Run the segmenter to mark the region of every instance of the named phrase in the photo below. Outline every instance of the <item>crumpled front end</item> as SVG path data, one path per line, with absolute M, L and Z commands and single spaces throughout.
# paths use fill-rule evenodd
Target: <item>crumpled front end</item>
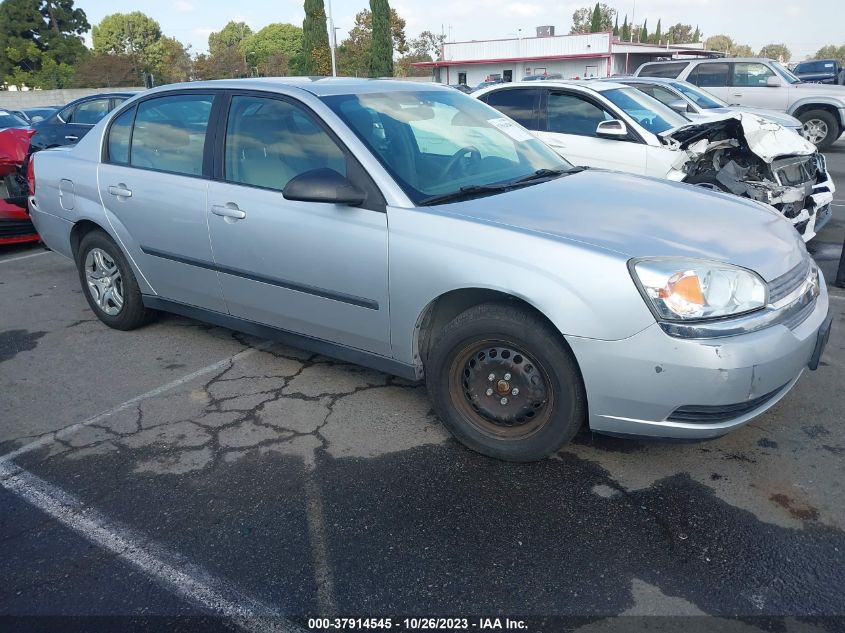
M 756 200 L 770 205 L 792 222 L 805 241 L 812 239 L 832 215 L 832 203 L 835 187 L 828 173 L 824 156 L 810 143 L 793 132 L 779 125 L 752 115 L 738 114 L 727 118 L 694 126 L 688 126 L 664 135 L 662 140 L 682 150 L 681 157 L 674 167 L 686 174 L 682 181 L 724 191 Z
M 38 241 L 39 237 L 30 218 L 27 208 L 27 198 L 29 194 L 29 188 L 26 176 L 26 169 L 29 157 L 30 140 L 35 130 L 23 129 L 9 129 L 0 131 L 0 245 L 4 245 Z

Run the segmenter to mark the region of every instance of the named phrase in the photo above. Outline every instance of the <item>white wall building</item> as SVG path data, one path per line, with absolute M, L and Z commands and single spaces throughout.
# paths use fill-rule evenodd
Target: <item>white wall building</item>
M 705 50 L 702 43 L 668 46 L 622 42 L 609 33 L 555 36 L 553 28 L 538 27 L 538 33 L 552 33 L 548 35 L 535 37 L 444 43 L 439 61 L 413 63 L 417 67 L 432 69 L 436 81 L 450 85 L 464 84 L 474 86 L 483 81 L 494 79 L 509 81 L 521 81 L 525 76 L 540 74 L 560 74 L 565 78 L 607 77 L 616 74 L 631 74 L 642 63 L 659 59 L 696 56 L 714 56 L 720 53 Z

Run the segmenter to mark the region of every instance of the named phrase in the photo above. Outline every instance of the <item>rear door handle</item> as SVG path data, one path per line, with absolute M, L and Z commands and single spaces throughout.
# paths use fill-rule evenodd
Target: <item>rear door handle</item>
M 237 205 L 233 203 L 226 203 L 226 205 L 212 205 L 211 210 L 214 214 L 225 218 L 242 219 L 246 217 L 245 211 L 239 209 Z
M 117 185 L 112 185 L 108 187 L 108 192 L 112 195 L 119 197 L 123 197 L 128 198 L 132 196 L 132 191 L 125 186 L 127 185 L 121 183 Z
M 737 97 L 742 97 L 743 95 L 743 93 L 733 93 L 732 96 Z
M 78 136 L 74 135 L 66 135 L 64 138 L 69 141 L 76 141 L 78 140 Z

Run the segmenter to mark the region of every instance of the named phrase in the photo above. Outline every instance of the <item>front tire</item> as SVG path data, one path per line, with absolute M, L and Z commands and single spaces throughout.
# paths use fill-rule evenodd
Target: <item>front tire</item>
M 529 311 L 514 305 L 494 303 L 472 307 L 447 324 L 434 343 L 426 365 L 427 386 L 437 412 L 444 424 L 460 442 L 472 450 L 494 458 L 519 462 L 535 461 L 549 456 L 571 440 L 584 423 L 587 408 L 583 382 L 575 359 L 562 337 L 543 320 Z
M 806 139 L 815 144 L 820 151 L 829 148 L 839 137 L 841 133 L 841 129 L 837 118 L 829 112 L 824 110 L 813 110 L 802 113 L 798 118 L 803 123 L 803 129 L 802 133 Z
M 149 322 L 154 316 L 154 312 L 145 308 L 137 282 L 129 264 L 119 247 L 108 235 L 101 231 L 95 230 L 88 233 L 82 238 L 77 255 L 77 267 L 82 288 L 89 305 L 99 319 L 108 326 L 120 330 L 132 330 Z

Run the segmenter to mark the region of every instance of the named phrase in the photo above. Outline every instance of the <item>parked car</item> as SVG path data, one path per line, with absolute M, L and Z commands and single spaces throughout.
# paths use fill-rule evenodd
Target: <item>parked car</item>
M 121 106 L 75 146 L 33 154 L 35 191 L 29 200 L 33 219 L 47 246 L 76 262 L 83 291 L 93 312 L 109 327 L 127 330 L 146 324 L 153 310 L 169 311 L 288 343 L 426 383 L 440 419 L 465 446 L 507 460 L 534 460 L 555 452 L 587 421 L 594 431 L 639 436 L 706 438 L 723 434 L 768 409 L 791 389 L 806 366 L 815 370 L 830 327 L 825 281 L 792 227 L 764 204 L 703 189 L 611 172 L 574 168 L 531 134 L 480 101 L 446 87 L 396 81 L 292 78 L 188 83 L 149 90 Z
M 43 119 L 32 124 L 37 133 L 32 140 L 32 150 L 37 150 L 76 143 L 80 139 L 100 120 L 118 105 L 136 93 L 130 92 L 116 92 L 93 95 L 75 100 Z
M 654 77 L 627 77 L 609 80 L 631 86 L 654 98 L 693 121 L 712 120 L 739 112 L 751 114 L 773 122 L 803 135 L 803 125 L 798 119 L 783 112 L 740 106 L 730 106 L 725 102 L 702 89 L 686 81 Z
M 792 71 L 801 81 L 805 82 L 831 84 L 841 85 L 845 84 L 845 70 L 836 59 L 826 59 L 822 60 L 810 60 L 802 62 L 796 65 Z
M 11 111 L 0 109 L 0 130 L 15 128 L 25 128 L 29 127 L 29 123 L 18 115 Z
M 548 82 L 539 87 L 534 83 L 519 83 L 489 88 L 473 95 L 491 105 L 531 130 L 568 160 L 578 165 L 611 169 L 700 185 L 748 197 L 772 205 L 792 222 L 806 242 L 831 218 L 834 184 L 827 171 L 825 159 L 812 144 L 793 132 L 752 115 L 740 113 L 716 119 L 693 122 L 646 94 L 620 83 L 600 81 Z
M 760 58 L 718 58 L 714 59 L 695 59 L 645 63 L 636 70 L 635 77 L 658 77 L 682 79 L 708 91 L 732 106 L 736 105 L 783 111 L 799 119 L 804 125 L 804 136 L 821 149 L 826 149 L 838 139 L 845 127 L 845 87 L 807 83 L 803 82 L 785 67 L 773 60 Z
M 490 86 L 500 84 L 505 82 L 501 79 L 497 79 L 495 80 L 485 81 L 481 82 L 472 89 L 472 92 L 474 92 Z
M 455 84 L 450 86 L 451 87 L 464 93 L 467 94 L 471 93 L 474 90 L 465 84 Z
M 30 138 L 34 132 L 30 129 L 20 128 L 8 128 L 0 131 L 0 246 L 38 241 L 39 237 L 34 227 L 27 210 L 27 198 L 29 191 L 27 180 L 27 170 Z

